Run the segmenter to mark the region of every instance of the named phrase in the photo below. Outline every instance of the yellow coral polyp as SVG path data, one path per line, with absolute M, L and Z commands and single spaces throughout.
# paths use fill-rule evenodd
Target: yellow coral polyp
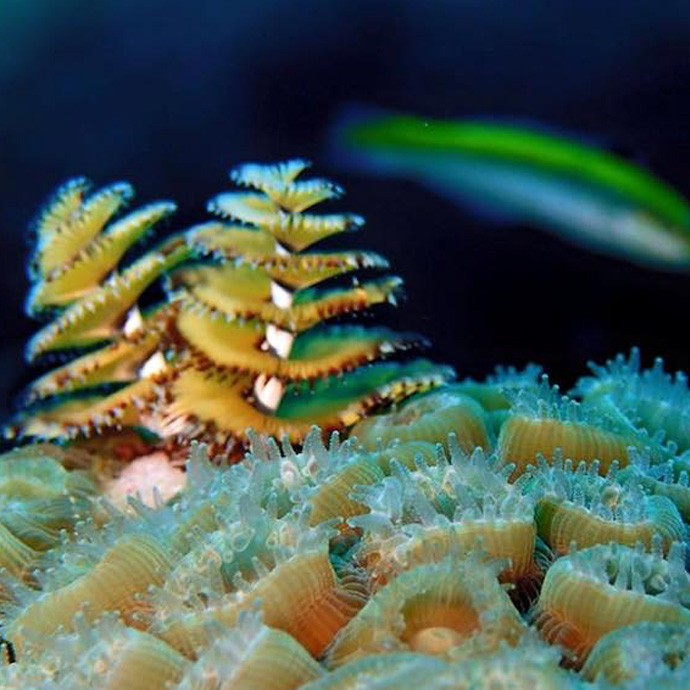
M 506 420 L 503 424 L 497 445 L 499 453 L 506 463 L 516 464 L 515 477 L 523 473 L 529 465 L 535 465 L 539 455 L 551 461 L 559 449 L 564 456 L 576 463 L 598 461 L 602 472 L 606 472 L 614 461 L 623 466 L 627 465 L 629 458 L 629 447 L 634 444 L 633 439 L 624 435 L 592 426 L 553 419 L 533 419 L 516 416 Z
M 347 465 L 324 482 L 309 500 L 312 510 L 310 519 L 312 524 L 316 525 L 331 519 L 338 518 L 345 520 L 356 515 L 366 512 L 367 508 L 352 498 L 353 489 L 357 486 L 374 484 L 382 480 L 384 474 L 378 464 L 371 457 L 364 457 Z
M 456 552 L 467 552 L 477 548 L 504 564 L 499 576 L 501 582 L 518 583 L 523 580 L 528 580 L 535 576 L 536 568 L 533 555 L 535 546 L 536 529 L 530 521 L 513 519 L 488 521 L 480 519 L 474 522 L 466 521 L 448 528 L 431 529 L 415 532 L 409 541 L 396 547 L 393 553 L 384 550 L 379 553 L 376 574 L 404 569 L 420 564 L 441 559 Z
M 27 636 L 50 635 L 59 629 L 72 630 L 75 623 L 75 616 L 82 611 L 87 620 L 94 621 L 105 612 L 117 611 L 128 624 L 135 625 L 137 613 L 142 610 L 143 605 L 138 598 L 154 585 L 160 585 L 172 565 L 164 547 L 151 537 L 131 535 L 123 538 L 108 550 L 89 572 L 82 575 L 69 584 L 55 590 L 43 592 L 14 618 L 4 630 L 4 635 L 19 649 Z
M 555 499 L 547 498 L 540 500 L 536 509 L 536 519 L 539 526 L 539 533 L 556 554 L 566 554 L 573 543 L 582 548 L 596 544 L 606 544 L 612 542 L 633 546 L 639 542 L 650 548 L 654 535 L 661 535 L 666 551 L 674 541 L 684 537 L 685 529 L 679 515 L 670 501 L 662 497 L 641 497 L 641 507 L 645 514 L 638 522 L 615 521 L 591 514 L 586 510 L 572 504 L 564 504 Z
M 629 625 L 644 622 L 659 622 L 690 625 L 690 577 L 684 567 L 684 547 L 676 542 L 665 560 L 659 553 L 646 553 L 642 547 L 632 548 L 615 544 L 594 546 L 558 559 L 547 571 L 538 601 L 536 621 L 542 635 L 548 642 L 560 645 L 565 651 L 567 663 L 577 669 L 583 664 L 595 644 L 606 634 Z
M 94 508 L 92 500 L 97 490 L 94 480 L 86 473 L 78 471 L 68 472 L 57 459 L 69 456 L 58 447 L 44 446 L 30 446 L 0 455 L 0 568 L 18 580 L 30 585 L 35 585 L 35 569 L 40 563 L 44 553 L 60 545 L 65 536 L 73 530 L 77 523 L 90 517 Z M 0 584 L 0 600 L 12 600 L 7 581 Z
M 524 627 L 508 596 L 498 583 L 497 575 L 500 568 L 483 561 L 477 554 L 463 559 L 448 558 L 436 564 L 421 565 L 405 572 L 377 591 L 362 610 L 339 634 L 328 652 L 327 663 L 330 668 L 336 668 L 366 656 L 401 651 L 413 651 L 448 658 L 454 649 L 476 636 L 482 636 L 486 650 L 501 643 L 515 644 L 522 634 Z
M 352 430 L 352 435 L 358 438 L 363 447 L 369 450 L 384 448 L 394 442 L 427 441 L 444 443 L 449 433 L 454 433 L 461 449 L 469 453 L 479 446 L 488 451 L 491 447 L 482 409 L 476 401 L 457 391 L 454 386 L 448 386 L 439 390 L 409 399 L 392 412 L 370 417 L 358 423 Z
M 213 641 L 186 673 L 176 690 L 200 690 L 209 686 L 221 690 L 295 690 L 307 683 L 324 676 L 325 671 L 293 637 L 281 631 L 268 627 L 260 621 L 260 614 L 245 612 L 239 618 L 237 625 L 233 627 L 218 625 L 209 627 Z
M 163 622 L 151 628 L 152 632 L 189 658 L 193 658 L 211 642 L 204 624 L 209 620 L 232 626 L 238 621 L 241 612 L 249 610 L 259 602 L 263 620 L 270 626 L 288 633 L 316 657 L 321 656 L 336 634 L 366 602 L 366 580 L 361 576 L 338 578 L 325 552 L 319 553 L 313 552 L 296 555 L 267 572 L 250 589 L 239 596 L 228 597 L 226 602 L 210 606 L 200 613 L 173 614 Z
M 640 484 L 632 475 L 620 476 L 614 464 L 606 476 L 601 476 L 598 460 L 589 465 L 583 462 L 575 469 L 570 461 L 563 462 L 560 450 L 555 454 L 552 467 L 540 456 L 538 468 L 534 468 L 520 481 L 528 490 L 539 496 L 535 511 L 535 519 L 540 536 L 557 555 L 566 554 L 573 545 L 583 548 L 599 544 L 617 543 L 632 546 L 641 543 L 647 548 L 658 542 L 666 552 L 674 542 L 685 540 L 686 528 L 680 514 L 671 500 L 663 496 L 649 496 L 644 493 Z

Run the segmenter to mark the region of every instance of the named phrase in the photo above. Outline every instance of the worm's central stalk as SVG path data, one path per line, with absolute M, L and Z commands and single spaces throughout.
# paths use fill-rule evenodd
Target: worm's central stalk
M 285 390 L 284 382 L 275 376 L 271 377 L 261 374 L 257 378 L 254 384 L 254 395 L 261 408 L 270 413 L 275 413 L 279 406 Z M 278 327 L 274 324 L 268 324 L 266 330 L 266 337 L 262 345 L 262 349 L 267 349 L 274 353 L 277 358 L 288 359 L 296 334 Z M 293 307 L 294 293 L 272 280 L 271 285 L 271 302 L 279 308 L 285 310 Z M 278 254 L 290 254 L 287 250 L 278 245 Z

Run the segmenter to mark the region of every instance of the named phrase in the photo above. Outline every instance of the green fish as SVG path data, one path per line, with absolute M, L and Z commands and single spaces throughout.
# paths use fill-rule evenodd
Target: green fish
M 435 121 L 403 115 L 360 113 L 343 117 L 335 128 L 335 152 L 348 163 L 380 173 L 401 176 L 418 181 L 467 205 L 508 221 L 524 223 L 552 231 L 581 246 L 645 266 L 668 270 L 687 270 L 690 266 L 690 204 L 680 193 L 647 171 L 614 154 L 537 128 L 476 121 Z

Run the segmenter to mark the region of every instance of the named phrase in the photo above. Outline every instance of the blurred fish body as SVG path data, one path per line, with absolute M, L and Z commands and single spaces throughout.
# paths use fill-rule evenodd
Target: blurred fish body
M 401 176 L 419 181 L 477 211 L 505 221 L 526 223 L 550 230 L 577 244 L 642 265 L 668 270 L 690 270 L 690 205 L 677 191 L 645 170 L 612 153 L 540 129 L 478 121 L 431 121 L 409 116 L 359 113 L 343 117 L 335 127 L 335 154 L 347 164 L 384 174 Z

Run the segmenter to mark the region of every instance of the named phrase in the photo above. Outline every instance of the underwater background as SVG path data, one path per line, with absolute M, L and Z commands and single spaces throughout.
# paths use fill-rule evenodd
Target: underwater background
M 327 154 L 328 128 L 342 107 L 355 102 L 439 118 L 489 117 L 552 127 L 623 154 L 648 167 L 688 197 L 690 191 L 690 4 L 681 0 L 616 2 L 587 0 L 578 3 L 494 0 L 258 0 L 254 2 L 131 0 L 0 0 L 0 202 L 2 311 L 0 349 L 0 417 L 29 374 L 23 363 L 23 345 L 37 327 L 23 313 L 29 221 L 49 193 L 69 176 L 86 175 L 99 184 L 126 178 L 137 187 L 139 202 L 171 197 L 180 207 L 170 227 L 178 230 L 204 218 L 206 199 L 228 186 L 226 170 L 243 160 L 272 161 L 300 155 L 315 161 L 315 172 L 340 182 L 349 194 L 336 207 L 366 216 L 366 233 L 345 243 L 383 253 L 406 283 L 405 307 L 382 316 L 389 327 L 422 332 L 433 341 L 432 359 L 454 365 L 460 377 L 484 377 L 497 364 L 539 363 L 566 388 L 582 373 L 588 360 L 602 361 L 637 344 L 646 360 L 663 355 L 670 370 L 690 368 L 685 338 L 690 277 L 646 269 L 582 250 L 536 228 L 497 224 L 471 214 L 411 182 L 364 177 L 341 168 Z

